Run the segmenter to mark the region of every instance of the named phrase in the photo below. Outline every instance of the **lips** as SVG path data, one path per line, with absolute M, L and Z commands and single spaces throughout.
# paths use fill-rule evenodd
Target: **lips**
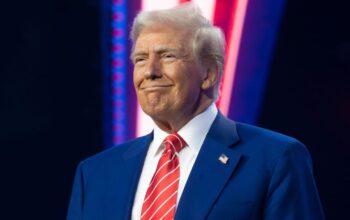
M 157 84 L 153 85 L 148 85 L 139 87 L 142 89 L 140 90 L 148 91 L 152 91 L 166 89 L 172 86 L 173 85 L 165 84 Z

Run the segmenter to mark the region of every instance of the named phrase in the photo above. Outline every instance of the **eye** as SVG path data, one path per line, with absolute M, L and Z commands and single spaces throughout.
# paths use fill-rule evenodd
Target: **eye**
M 145 57 L 135 57 L 134 62 L 134 64 L 143 64 L 141 63 L 145 62 L 146 58 L 145 60 Z
M 162 53 L 162 58 L 168 60 L 174 60 L 176 58 L 175 54 L 171 53 L 164 53 L 163 55 Z

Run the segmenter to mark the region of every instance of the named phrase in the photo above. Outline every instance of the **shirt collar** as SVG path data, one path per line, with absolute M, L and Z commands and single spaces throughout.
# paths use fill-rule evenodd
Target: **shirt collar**
M 213 102 L 206 110 L 196 116 L 192 119 L 179 130 L 178 133 L 186 142 L 188 146 L 196 155 L 199 151 L 210 128 L 218 112 L 216 105 Z M 162 130 L 155 124 L 154 131 L 153 146 L 157 146 L 153 149 L 149 149 L 152 151 L 150 155 L 155 155 L 162 152 L 164 147 L 161 146 L 162 141 L 168 136 L 168 133 Z

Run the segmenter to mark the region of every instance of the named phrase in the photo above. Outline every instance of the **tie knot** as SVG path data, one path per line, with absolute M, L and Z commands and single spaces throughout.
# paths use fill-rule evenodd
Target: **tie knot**
M 176 132 L 175 133 L 169 134 L 165 139 L 163 142 L 165 145 L 166 149 L 175 150 L 177 152 L 178 152 L 184 147 L 187 145 L 186 143 L 180 135 Z

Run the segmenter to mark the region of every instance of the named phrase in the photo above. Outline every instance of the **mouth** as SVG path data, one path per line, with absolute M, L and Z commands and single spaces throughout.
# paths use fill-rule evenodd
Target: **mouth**
M 150 85 L 146 86 L 141 86 L 140 89 L 144 91 L 154 91 L 167 89 L 171 87 L 173 85 Z

